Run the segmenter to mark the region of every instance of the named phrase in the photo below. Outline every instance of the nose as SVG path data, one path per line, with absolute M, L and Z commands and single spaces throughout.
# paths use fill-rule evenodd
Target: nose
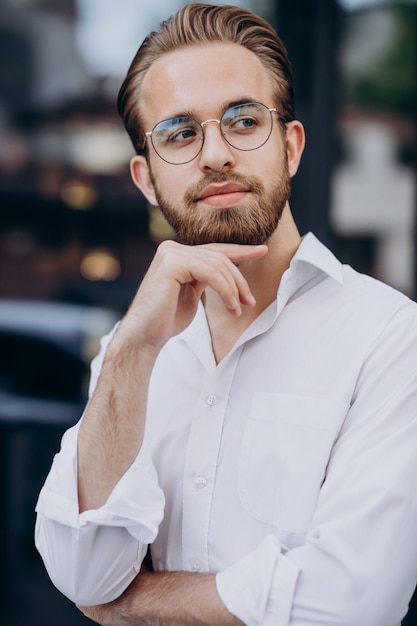
M 212 171 L 219 172 L 224 170 L 233 168 L 235 164 L 235 157 L 233 149 L 226 141 L 221 133 L 220 124 L 220 120 L 214 119 L 209 119 L 202 124 L 204 131 L 204 142 L 199 157 L 199 167 L 205 172 Z

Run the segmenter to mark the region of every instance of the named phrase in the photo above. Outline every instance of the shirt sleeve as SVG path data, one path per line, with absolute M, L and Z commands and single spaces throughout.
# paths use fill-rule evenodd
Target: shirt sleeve
M 163 514 L 165 501 L 163 493 L 159 486 L 156 470 L 143 447 L 132 465 L 116 485 L 105 504 L 97 510 L 88 510 L 79 514 L 77 488 L 77 440 L 79 423 L 64 434 L 60 451 L 55 457 L 50 471 L 40 493 L 36 507 L 37 515 L 35 534 L 36 546 L 42 557 L 49 575 L 56 587 L 76 604 L 91 605 L 108 602 L 119 596 L 138 573 L 149 543 L 154 542 Z M 95 386 L 108 338 L 103 343 L 101 354 L 92 364 L 91 391 Z
M 300 568 L 284 557 L 278 540 L 272 535 L 267 535 L 256 550 L 234 565 L 216 575 L 216 584 L 219 595 L 228 610 L 248 626 L 286 626 L 289 622 L 293 598 Z
M 253 553 L 226 570 L 217 574 L 217 590 L 226 607 L 244 623 L 253 626 L 308 626 L 312 624 L 350 626 L 391 626 L 400 624 L 405 615 L 416 584 L 417 568 L 417 491 L 414 484 L 417 471 L 417 319 L 414 306 L 396 313 L 375 342 L 359 374 L 350 410 L 330 456 L 326 476 L 304 545 L 285 552 L 276 538 L 267 537 Z

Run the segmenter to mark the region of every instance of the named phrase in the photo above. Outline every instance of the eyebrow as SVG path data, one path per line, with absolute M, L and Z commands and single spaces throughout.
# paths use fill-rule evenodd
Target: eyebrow
M 259 100 L 250 96 L 244 96 L 246 97 L 241 97 L 235 100 L 229 101 L 220 106 L 219 109 L 221 111 L 220 116 L 221 117 L 227 109 L 232 107 L 250 103 L 255 102 L 259 102 Z M 198 116 L 195 111 L 190 110 L 177 113 L 164 118 L 164 120 L 169 119 L 175 119 L 185 117 L 189 117 L 198 120 Z

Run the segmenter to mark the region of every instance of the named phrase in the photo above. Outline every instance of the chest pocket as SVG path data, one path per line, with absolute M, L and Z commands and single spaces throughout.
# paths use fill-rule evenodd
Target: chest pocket
M 257 520 L 274 525 L 278 530 L 305 533 L 315 509 L 320 489 L 323 482 L 331 450 L 349 408 L 348 404 L 333 398 L 319 398 L 281 394 L 259 393 L 254 396 L 243 437 L 238 469 L 239 496 L 245 510 Z

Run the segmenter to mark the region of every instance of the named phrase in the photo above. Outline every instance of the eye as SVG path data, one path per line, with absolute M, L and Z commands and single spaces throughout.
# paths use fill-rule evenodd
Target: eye
M 166 143 L 175 144 L 185 144 L 190 142 L 196 139 L 198 135 L 198 133 L 195 128 L 191 127 L 184 127 L 172 133 L 165 139 Z
M 188 145 L 193 142 L 201 136 L 201 130 L 197 122 L 191 118 L 187 117 L 180 117 L 167 120 L 158 124 L 153 133 L 154 140 L 162 144 L 173 147 L 182 147 Z
M 258 121 L 256 118 L 248 116 L 242 116 L 239 118 L 234 120 L 230 125 L 232 130 L 237 131 L 241 130 L 243 131 L 252 129 L 258 126 Z
M 232 108 L 226 111 L 222 119 L 222 126 L 225 132 L 229 132 L 237 134 L 247 134 L 256 130 L 260 124 L 260 117 L 257 105 L 240 105 Z

